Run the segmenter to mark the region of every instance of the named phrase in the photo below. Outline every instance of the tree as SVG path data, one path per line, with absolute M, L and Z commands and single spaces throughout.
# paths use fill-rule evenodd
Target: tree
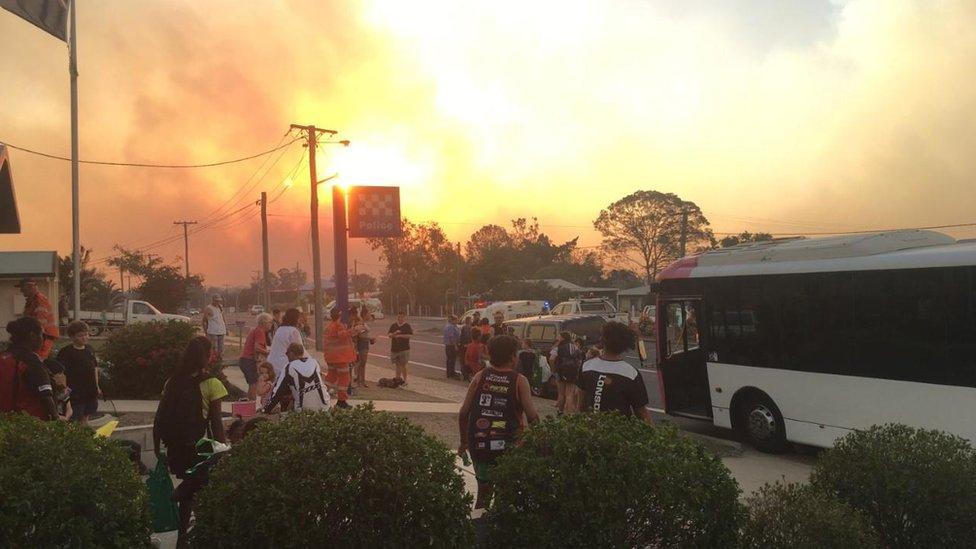
M 121 298 L 121 292 L 117 289 L 112 281 L 108 280 L 105 274 L 90 266 L 91 250 L 81 247 L 81 253 L 80 278 L 81 306 L 83 310 L 89 310 L 100 311 L 112 308 L 113 304 Z M 73 290 L 73 259 L 71 255 L 58 257 L 58 275 L 62 291 L 70 295 Z
M 673 193 L 663 193 L 656 191 L 637 191 L 603 208 L 593 225 L 603 236 L 602 248 L 608 256 L 631 263 L 640 269 L 647 283 L 651 284 L 659 271 L 680 257 L 682 226 L 682 212 L 687 212 L 687 224 L 685 232 L 686 250 L 699 250 L 711 248 L 714 238 L 707 219 L 695 203 L 683 200 Z
M 273 290 L 291 291 L 298 290 L 308 282 L 308 274 L 297 265 L 292 269 L 284 268 L 277 270 L 277 286 L 272 286 Z
M 494 290 L 504 283 L 531 278 L 561 278 L 582 284 L 594 284 L 599 282 L 602 270 L 597 255 L 576 249 L 578 239 L 573 239 L 562 244 L 554 244 L 549 236 L 540 231 L 537 219 L 518 218 L 511 221 L 511 231 L 497 225 L 486 225 L 474 233 L 466 246 L 467 259 L 466 280 L 472 289 L 483 292 Z
M 357 294 L 364 294 L 374 292 L 378 289 L 378 282 L 376 278 L 369 274 L 363 273 L 358 273 L 350 277 L 350 288 Z
M 401 295 L 412 307 L 421 304 L 430 306 L 443 303 L 449 290 L 455 286 L 456 269 L 459 261 L 455 248 L 435 222 L 415 224 L 404 218 L 402 224 L 403 231 L 401 237 L 373 238 L 366 240 L 372 250 L 380 252 L 380 258 L 388 265 L 381 276 L 380 287 L 387 299 Z
M 774 240 L 771 234 L 762 232 L 752 233 L 745 231 L 737 235 L 729 235 L 721 239 L 719 242 L 721 248 L 726 248 L 742 244 L 767 241 Z
M 143 280 L 137 289 L 141 298 L 150 302 L 164 312 L 175 312 L 186 302 L 189 293 L 203 288 L 203 277 L 199 275 L 192 275 L 188 278 L 184 277 L 183 272 L 180 266 L 165 263 L 162 258 L 154 254 L 148 254 L 144 252 L 127 250 L 116 245 L 117 255 L 109 260 L 110 265 L 121 267 L 126 271 L 138 276 Z
M 606 282 L 612 287 L 620 289 L 627 289 L 636 287 L 642 283 L 641 277 L 640 277 L 630 270 L 624 269 L 615 269 L 608 272 L 606 276 Z

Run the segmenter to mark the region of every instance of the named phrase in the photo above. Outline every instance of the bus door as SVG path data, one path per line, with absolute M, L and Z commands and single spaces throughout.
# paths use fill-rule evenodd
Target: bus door
M 702 315 L 700 298 L 676 298 L 674 299 L 662 299 L 658 308 L 658 353 L 659 359 L 658 364 L 665 397 L 666 411 L 671 414 L 705 418 L 712 418 L 712 413 L 705 355 L 702 347 L 701 334 L 705 332 L 704 319 Z

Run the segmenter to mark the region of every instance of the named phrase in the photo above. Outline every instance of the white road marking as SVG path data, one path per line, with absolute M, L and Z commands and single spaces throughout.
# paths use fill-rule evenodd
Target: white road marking
M 446 346 L 443 344 L 415 338 L 417 337 L 413 337 L 409 339 L 411 343 L 422 343 L 430 345 L 438 346 L 442 347 Z M 378 335 L 379 338 L 389 339 L 389 337 L 385 335 Z
M 442 367 L 420 362 L 414 361 L 408 361 L 409 364 L 413 364 L 425 367 L 439 370 L 446 371 L 446 367 Z M 378 357 L 387 359 L 391 358 L 387 355 L 384 355 L 376 353 L 370 352 L 369 357 Z

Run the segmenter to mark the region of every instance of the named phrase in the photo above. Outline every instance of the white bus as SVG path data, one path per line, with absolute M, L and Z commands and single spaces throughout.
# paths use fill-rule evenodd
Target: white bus
M 734 429 L 762 451 L 782 451 L 788 441 L 826 447 L 850 431 L 890 422 L 943 430 L 976 442 L 976 241 L 959 241 L 932 231 L 896 231 L 818 239 L 791 239 L 744 245 L 683 258 L 660 273 L 657 312 L 658 377 L 665 410 L 670 414 L 709 420 L 718 426 Z

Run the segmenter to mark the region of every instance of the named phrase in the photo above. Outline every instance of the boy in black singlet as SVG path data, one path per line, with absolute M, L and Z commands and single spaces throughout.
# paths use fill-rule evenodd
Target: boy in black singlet
M 472 380 L 459 413 L 458 420 L 461 444 L 458 449 L 459 454 L 470 451 L 479 485 L 475 508 L 484 508 L 491 497 L 491 486 L 489 482 L 489 471 L 499 456 L 512 446 L 523 424 L 523 414 L 531 424 L 540 420 L 531 397 L 531 389 L 526 377 L 514 370 L 518 345 L 516 339 L 507 335 L 493 337 L 488 344 L 490 366 L 477 373 Z

